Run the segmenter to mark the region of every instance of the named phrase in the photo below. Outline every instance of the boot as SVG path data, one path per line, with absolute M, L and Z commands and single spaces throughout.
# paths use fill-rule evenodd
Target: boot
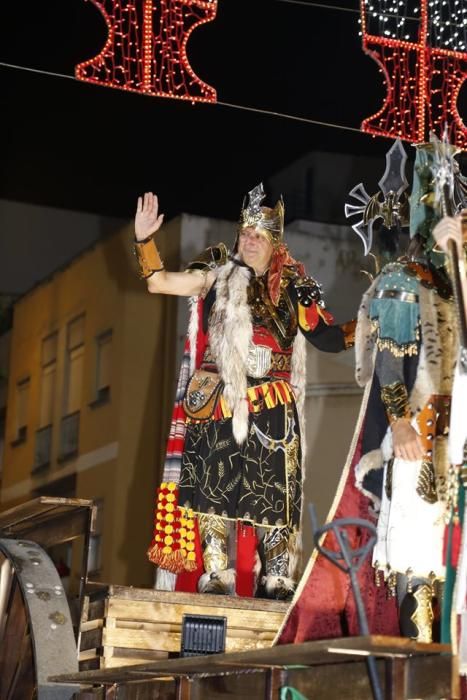
M 289 528 L 284 527 L 280 528 L 275 528 L 264 535 L 261 545 L 264 574 L 261 581 L 262 591 L 265 597 L 274 599 L 285 600 L 291 598 L 295 590 L 296 584 L 291 575 L 291 558 L 289 548 L 291 538 Z
M 235 595 L 235 570 L 227 567 L 229 563 L 228 548 L 229 527 L 227 522 L 219 516 L 207 514 L 199 516 L 199 525 L 200 537 L 203 550 L 203 562 L 205 573 L 200 577 L 197 590 L 201 593 L 207 593 L 221 595 Z

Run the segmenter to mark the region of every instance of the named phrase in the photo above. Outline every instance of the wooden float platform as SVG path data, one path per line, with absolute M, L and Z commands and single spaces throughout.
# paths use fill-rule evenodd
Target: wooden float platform
M 288 603 L 263 599 L 171 592 L 120 586 L 88 583 L 90 591 L 85 597 L 80 627 L 80 645 L 79 660 L 81 669 L 113 668 L 166 658 L 180 653 L 183 615 L 226 617 L 226 652 L 246 651 L 270 647 L 289 607 Z
M 75 696 L 77 700 L 99 699 L 142 700 L 157 698 L 164 700 L 193 700 L 225 698 L 232 700 L 278 699 L 281 686 L 293 686 L 308 699 L 325 700 L 371 700 L 373 696 L 368 679 L 365 661 L 370 655 L 376 658 L 384 700 L 437 700 L 454 697 L 451 686 L 452 665 L 451 648 L 447 645 L 418 643 L 406 638 L 378 636 L 367 636 L 316 641 L 238 652 L 197 657 L 161 660 L 128 667 L 110 668 L 65 675 L 49 679 L 56 682 L 76 683 L 82 689 Z

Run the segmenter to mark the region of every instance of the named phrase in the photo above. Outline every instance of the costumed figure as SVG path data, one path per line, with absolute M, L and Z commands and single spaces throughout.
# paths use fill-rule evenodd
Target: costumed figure
M 447 256 L 457 309 L 460 333 L 458 357 L 453 389 L 449 441 L 449 458 L 454 476 L 451 498 L 451 509 L 448 535 L 446 543 L 446 582 L 443 603 L 442 641 L 452 644 L 453 652 L 458 661 L 460 675 L 463 676 L 463 697 L 467 697 L 467 569 L 466 503 L 465 492 L 467 485 L 467 274 L 467 208 L 461 209 L 467 202 L 467 180 L 458 174 L 456 162 L 444 144 L 440 142 L 440 187 L 439 198 L 444 202 L 443 189 L 448 194 L 457 188 L 460 195 L 457 199 L 459 212 L 447 209 L 446 214 L 434 229 L 434 236 L 439 247 Z
M 403 635 L 425 642 L 431 641 L 434 615 L 433 600 L 445 577 L 443 542 L 449 513 L 452 471 L 449 467 L 447 444 L 452 385 L 458 345 L 457 325 L 450 281 L 444 266 L 445 256 L 434 249 L 433 229 L 440 216 L 434 207 L 435 169 L 434 147 L 431 143 L 417 146 L 412 193 L 410 199 L 410 243 L 406 255 L 384 266 L 363 298 L 359 313 L 356 335 L 356 380 L 365 390 L 356 430 L 346 464 L 327 521 L 339 518 L 364 518 L 377 524 L 377 537 L 372 559 L 358 574 L 364 595 L 370 629 L 375 634 Z M 278 643 L 299 642 L 311 639 L 358 634 L 357 618 L 347 576 L 314 551 L 277 639 Z M 363 546 L 366 535 L 355 528 L 349 537 L 352 549 Z M 329 533 L 323 546 L 336 548 Z
M 303 411 L 305 392 L 306 339 L 322 351 L 339 352 L 352 344 L 355 324 L 332 325 L 332 317 L 326 309 L 320 285 L 305 273 L 303 265 L 292 258 L 283 240 L 284 208 L 281 198 L 273 208 L 263 207 L 264 191 L 259 184 L 250 193 L 243 205 L 237 237 L 231 254 L 222 243 L 205 251 L 181 273 L 165 272 L 152 237 L 161 224 L 154 195 L 148 194 L 139 200 L 136 221 L 136 251 L 149 291 L 191 296 L 191 315 L 185 357 L 181 370 L 162 485 L 157 494 L 154 539 L 148 551 L 149 558 L 159 567 L 156 587 L 199 592 L 284 598 L 292 594 L 295 584 L 303 482 Z

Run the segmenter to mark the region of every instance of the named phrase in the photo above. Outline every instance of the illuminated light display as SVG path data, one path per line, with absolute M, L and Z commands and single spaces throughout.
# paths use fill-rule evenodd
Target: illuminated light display
M 427 142 L 430 130 L 441 137 L 446 125 L 449 141 L 463 149 L 467 149 L 467 129 L 459 113 L 458 105 L 461 88 L 467 77 L 467 8 L 464 0 L 361 0 L 361 31 L 364 51 L 376 61 L 382 74 L 387 93 L 383 107 L 375 114 L 362 122 L 361 129 L 368 133 L 403 139 L 414 143 Z
M 216 90 L 198 78 L 189 64 L 186 50 L 188 39 L 196 27 L 213 20 L 217 10 L 217 0 L 90 0 L 101 12 L 107 25 L 108 35 L 104 46 L 97 56 L 77 65 L 75 75 L 79 80 L 154 96 L 188 100 L 194 102 L 216 102 Z

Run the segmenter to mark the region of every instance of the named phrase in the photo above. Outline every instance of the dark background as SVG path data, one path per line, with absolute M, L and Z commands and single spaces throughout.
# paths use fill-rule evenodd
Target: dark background
M 383 138 L 210 104 L 198 104 L 144 96 L 61 78 L 0 67 L 2 132 L 0 197 L 123 217 L 132 216 L 136 194 L 149 189 L 156 191 L 168 217 L 180 211 L 236 219 L 244 192 L 309 152 L 316 151 L 350 154 L 358 159 L 374 155 L 384 170 L 384 155 L 391 142 Z M 188 57 L 197 76 L 217 89 L 218 101 L 280 112 L 358 129 L 362 119 L 374 113 L 381 105 L 385 94 L 377 65 L 362 52 L 357 0 L 334 3 L 350 11 L 334 9 L 331 1 L 324 0 L 325 7 L 295 4 L 281 0 L 219 0 L 217 19 L 195 30 L 188 44 Z M 76 63 L 97 55 L 107 35 L 101 13 L 87 0 L 25 1 L 0 4 L 0 61 L 73 76 Z M 356 173 L 336 199 L 343 204 L 326 218 L 341 221 L 345 194 L 358 180 Z

